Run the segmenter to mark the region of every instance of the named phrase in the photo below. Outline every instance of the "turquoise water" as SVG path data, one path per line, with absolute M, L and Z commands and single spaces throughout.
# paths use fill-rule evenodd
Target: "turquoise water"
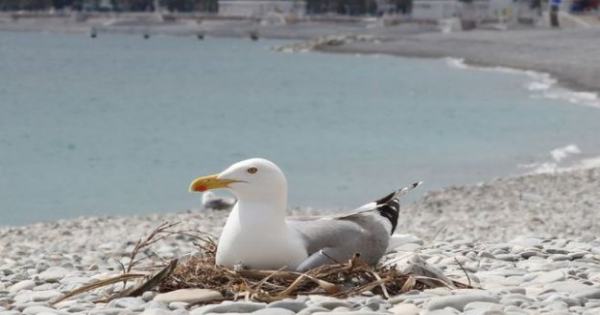
M 214 39 L 199 41 L 190 38 L 154 37 L 147 41 L 137 36 L 105 35 L 94 40 L 82 35 L 0 33 L 0 226 L 84 215 L 138 214 L 200 208 L 200 196 L 187 193 L 188 183 L 197 176 L 215 173 L 235 161 L 260 155 L 278 163 L 288 175 L 291 205 L 349 209 L 415 180 L 426 181 L 419 193 L 453 184 L 471 183 L 521 172 L 518 165 L 547 159 L 549 150 L 574 142 L 586 154 L 598 153 L 600 139 L 596 136 L 600 110 L 559 101 L 533 97 L 525 87 L 530 77 L 512 74 L 458 70 L 447 66 L 444 61 L 372 56 L 333 55 L 313 53 L 291 54 L 272 52 L 269 47 L 282 42 Z

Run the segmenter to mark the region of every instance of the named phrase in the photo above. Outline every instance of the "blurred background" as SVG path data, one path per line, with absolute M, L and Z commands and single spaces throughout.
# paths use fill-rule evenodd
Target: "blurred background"
M 598 0 L 552 2 L 500 0 L 308 0 L 0 0 L 0 226 L 90 215 L 140 214 L 201 209 L 200 196 L 187 193 L 188 183 L 197 176 L 215 173 L 241 159 L 264 156 L 280 165 L 289 178 L 291 207 L 337 210 L 353 208 L 417 180 L 424 180 L 424 189 L 412 196 L 413 200 L 430 191 L 454 185 L 478 183 L 498 177 L 560 171 L 596 165 L 600 144 L 596 129 L 600 118 L 598 53 L 600 49 Z

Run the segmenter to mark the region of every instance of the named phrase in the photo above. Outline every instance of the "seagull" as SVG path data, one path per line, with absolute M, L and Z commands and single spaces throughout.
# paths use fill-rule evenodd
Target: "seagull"
M 396 230 L 399 213 L 399 198 L 407 192 L 419 186 L 421 181 L 393 192 L 386 196 L 356 209 L 349 214 L 303 218 L 286 218 L 287 202 L 287 181 L 285 175 L 275 163 L 262 158 L 253 158 L 233 164 L 220 173 L 196 178 L 190 185 L 189 192 L 203 192 L 214 189 L 229 189 L 236 197 L 238 201 L 229 215 L 220 237 L 216 254 L 216 265 L 237 269 L 241 267 L 251 269 L 280 269 L 306 271 L 324 265 L 346 261 L 359 253 L 362 261 L 374 266 L 386 252 L 391 234 Z
M 237 201 L 235 198 L 219 197 L 213 191 L 208 191 L 203 194 L 202 199 L 202 204 L 205 209 L 223 210 L 227 210 L 232 208 Z

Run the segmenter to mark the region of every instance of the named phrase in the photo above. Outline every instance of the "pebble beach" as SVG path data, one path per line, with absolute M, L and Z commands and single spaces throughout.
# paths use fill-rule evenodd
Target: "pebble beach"
M 423 199 L 403 207 L 398 228 L 390 243 L 390 253 L 382 260 L 402 268 L 416 264 L 451 279 L 471 284 L 474 289 L 435 288 L 423 291 L 412 291 L 387 299 L 377 296 L 364 296 L 342 299 L 320 296 L 303 296 L 267 304 L 244 301 L 199 305 L 211 293 L 203 291 L 182 292 L 165 296 L 156 292 L 146 292 L 140 297 L 121 298 L 105 303 L 93 303 L 120 287 L 116 286 L 85 293 L 54 305 L 53 300 L 78 287 L 121 272 L 136 241 L 164 221 L 181 223 L 175 228 L 180 231 L 200 232 L 218 236 L 228 213 L 224 211 L 203 210 L 129 217 L 88 217 L 0 229 L 0 315 L 20 314 L 176 314 L 244 313 L 265 314 L 471 314 L 586 314 L 600 314 L 600 239 L 598 235 L 598 219 L 600 169 L 588 169 L 554 174 L 543 174 L 501 179 L 478 185 L 454 187 L 428 193 Z M 159 241 L 147 255 L 159 257 L 165 261 L 195 253 L 194 239 L 184 233 Z M 296 209 L 290 211 L 292 215 L 305 214 L 308 210 Z

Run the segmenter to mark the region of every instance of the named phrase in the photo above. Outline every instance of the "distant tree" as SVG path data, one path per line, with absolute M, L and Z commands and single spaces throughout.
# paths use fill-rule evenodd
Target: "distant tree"
M 197 3 L 196 10 L 199 11 L 204 12 L 217 13 L 219 9 L 219 4 L 218 0 L 199 0 Z
M 49 0 L 21 0 L 20 9 L 23 10 L 46 10 L 50 8 L 51 6 L 51 1 Z
M 308 14 L 334 13 L 348 15 L 363 15 L 367 14 L 372 15 L 376 14 L 377 10 L 377 4 L 375 0 L 307 0 L 306 5 L 306 10 Z
M 120 11 L 149 11 L 153 10 L 153 1 L 151 0 L 115 0 L 116 8 Z

